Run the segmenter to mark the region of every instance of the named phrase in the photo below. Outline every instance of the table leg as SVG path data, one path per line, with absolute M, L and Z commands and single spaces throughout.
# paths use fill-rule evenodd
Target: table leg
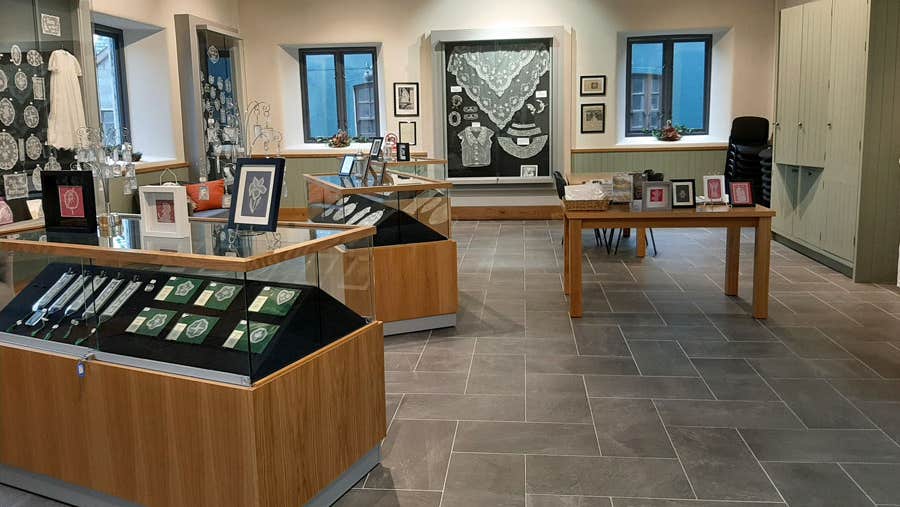
M 646 236 L 647 232 L 646 228 L 640 227 L 636 228 L 637 232 L 636 242 L 637 250 L 637 257 L 642 258 L 646 257 L 647 245 L 647 238 Z
M 566 295 L 570 294 L 570 271 L 571 267 L 569 255 L 569 250 L 571 242 L 569 231 L 569 220 L 564 216 L 564 234 L 563 238 L 564 254 L 564 292 Z
M 730 296 L 734 296 L 738 295 L 739 287 L 740 254 L 740 242 L 741 228 L 736 226 L 731 226 L 727 228 L 726 252 L 726 276 L 724 293 Z
M 771 217 L 758 218 L 755 234 L 754 269 L 753 296 L 753 317 L 765 320 L 768 316 L 768 308 L 770 269 L 771 227 Z
M 569 282 L 570 316 L 574 318 L 581 317 L 583 313 L 583 304 L 582 297 L 583 293 L 582 280 L 583 261 L 581 232 L 582 220 L 569 220 L 568 234 Z

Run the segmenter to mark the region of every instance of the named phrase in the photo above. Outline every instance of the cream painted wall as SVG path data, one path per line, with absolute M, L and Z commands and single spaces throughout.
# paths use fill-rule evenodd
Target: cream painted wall
M 573 148 L 596 148 L 613 146 L 618 142 L 619 92 L 620 37 L 632 33 L 714 31 L 722 33 L 719 58 L 725 58 L 724 67 L 731 67 L 716 85 L 727 88 L 712 96 L 728 98 L 712 102 L 726 118 L 742 115 L 772 116 L 776 30 L 776 0 L 554 0 L 347 0 L 333 4 L 301 0 L 238 0 L 241 33 L 245 41 L 247 97 L 272 103 L 274 125 L 285 129 L 286 148 L 300 148 L 299 71 L 294 47 L 306 45 L 361 43 L 381 43 L 380 80 L 388 95 L 382 103 L 387 130 L 397 132 L 397 119 L 392 116 L 393 103 L 390 92 L 393 81 L 420 81 L 419 150 L 433 151 L 431 56 L 425 39 L 432 30 L 529 26 L 564 26 L 572 33 L 574 70 L 567 102 L 561 109 L 577 112 L 570 119 Z M 607 134 L 580 135 L 577 114 L 581 102 L 600 102 L 577 97 L 578 75 L 608 74 Z
M 168 73 L 168 79 L 153 89 L 143 86 L 134 86 L 129 91 L 129 102 L 139 101 L 141 105 L 134 104 L 130 107 L 142 107 L 148 103 L 170 108 L 171 113 L 161 117 L 170 119 L 167 126 L 156 114 L 152 119 L 154 125 L 133 125 L 134 130 L 153 128 L 156 136 L 171 136 L 171 142 L 161 142 L 156 144 L 166 147 L 161 151 L 171 151 L 175 160 L 184 161 L 180 95 L 178 75 L 174 19 L 175 14 L 192 14 L 230 27 L 239 28 L 238 0 L 156 0 L 152 1 L 92 0 L 92 11 L 163 28 L 163 31 L 137 42 L 145 50 L 155 54 L 151 61 L 126 62 L 126 73 L 132 78 L 140 75 L 156 65 L 165 66 L 156 72 Z

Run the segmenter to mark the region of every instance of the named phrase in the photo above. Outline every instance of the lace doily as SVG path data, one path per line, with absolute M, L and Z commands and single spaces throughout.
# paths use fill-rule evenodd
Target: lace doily
M 24 173 L 16 173 L 3 175 L 5 195 L 7 200 L 18 199 L 27 197 L 28 195 L 27 175 Z
M 32 78 L 33 92 L 33 96 L 35 100 L 45 100 L 44 77 L 33 76 Z
M 63 170 L 61 166 L 54 155 L 50 155 L 45 165 L 45 170 L 50 171 L 58 171 Z
M 28 83 L 28 79 L 25 73 L 18 69 L 14 77 L 14 81 L 15 85 L 18 90 L 23 91 L 27 89 Z
M 18 161 L 19 154 L 18 145 L 15 139 L 8 132 L 0 132 L 0 169 L 5 170 L 12 169 Z
M 1 69 L 0 70 L 0 92 L 6 91 L 8 87 L 8 78 L 5 72 Z
M 16 113 L 14 106 L 9 98 L 2 98 L 0 101 L 0 122 L 5 126 L 10 126 L 15 119 Z
M 542 135 L 532 138 L 530 144 L 525 146 L 518 145 L 512 138 L 506 137 L 498 137 L 498 142 L 503 150 L 507 153 L 519 159 L 527 159 L 535 156 L 542 151 L 546 144 L 548 139 L 548 135 Z
M 359 221 L 358 225 L 363 226 L 374 226 L 381 219 L 384 214 L 384 210 L 379 210 L 372 213 Z
M 41 176 L 42 170 L 40 165 L 36 165 L 36 166 L 31 175 L 32 184 L 36 191 L 42 191 L 42 187 Z
M 24 121 L 27 127 L 32 129 L 38 126 L 39 122 L 39 114 L 37 108 L 32 105 L 27 105 L 23 111 L 23 115 Z
M 448 116 L 448 122 L 451 126 L 456 127 L 460 125 L 462 120 L 460 113 L 456 111 L 451 111 Z
M 461 46 L 454 48 L 448 63 L 448 72 L 454 75 L 458 83 L 499 128 L 503 129 L 521 108 L 538 87 L 541 77 L 550 70 L 550 51 L 536 44 L 518 44 L 502 50 L 488 50 L 472 46 Z
M 348 225 L 353 225 L 364 217 L 371 212 L 371 207 L 366 207 L 357 213 L 345 223 Z
M 14 44 L 11 48 L 10 55 L 11 62 L 16 66 L 20 66 L 22 59 L 22 54 L 21 50 L 19 46 Z
M 27 61 L 31 66 L 36 67 L 40 67 L 43 63 L 43 59 L 41 54 L 36 50 L 32 49 L 27 52 L 26 57 Z
M 36 160 L 40 158 L 42 154 L 43 150 L 43 144 L 38 137 L 32 134 L 27 139 L 25 142 L 25 152 L 28 158 L 32 160 Z

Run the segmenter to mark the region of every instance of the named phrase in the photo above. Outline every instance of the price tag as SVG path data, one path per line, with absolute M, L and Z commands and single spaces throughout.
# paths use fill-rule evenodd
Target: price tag
M 182 333 L 186 327 L 186 324 L 182 323 L 177 323 L 169 333 L 166 337 L 166 340 L 177 340 Z
M 155 298 L 155 300 L 160 301 L 162 301 L 166 299 L 172 291 L 174 287 L 167 285 L 162 288 Z
M 267 296 L 260 295 L 255 298 L 253 302 L 249 307 L 249 311 L 254 312 L 258 312 L 263 306 L 267 300 Z
M 481 123 L 479 122 L 472 122 L 471 125 L 472 127 L 479 128 L 481 127 Z
M 133 321 L 126 329 L 126 332 L 135 333 L 140 327 L 146 319 L 145 317 L 137 316 Z
M 461 86 L 451 86 L 450 89 L 451 93 L 462 93 L 463 90 Z
M 209 299 L 213 294 L 213 290 L 204 290 L 197 299 L 194 304 L 198 306 L 205 306 Z
M 232 331 L 223 346 L 227 348 L 233 348 L 237 343 L 244 335 L 244 331 L 236 328 L 236 329 Z M 246 326 L 246 322 L 242 320 L 240 325 L 239 323 L 239 328 L 242 328 Z
M 520 146 L 528 146 L 530 143 L 530 139 L 528 138 L 516 138 L 516 144 Z
M 547 98 L 548 96 L 548 92 L 545 90 L 538 90 L 537 92 L 536 90 L 535 97 L 538 98 Z

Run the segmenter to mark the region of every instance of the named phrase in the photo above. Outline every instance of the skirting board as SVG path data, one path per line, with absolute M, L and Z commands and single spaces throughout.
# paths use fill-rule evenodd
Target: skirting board
M 47 476 L 36 474 L 0 464 L 0 483 L 78 507 L 141 507 L 137 504 L 74 485 Z M 333 504 L 371 471 L 381 460 L 381 445 L 379 444 L 359 460 L 309 502 L 305 507 L 327 507 Z
M 390 322 L 384 322 L 384 332 L 385 336 L 416 332 L 426 330 L 455 327 L 457 320 L 456 314 L 449 314 Z
M 452 207 L 452 215 L 454 220 L 468 221 L 481 220 L 558 220 L 562 219 L 562 207 L 559 205 L 551 205 L 549 206 L 458 206 Z
M 839 272 L 852 279 L 853 277 L 853 267 L 836 260 L 830 257 L 817 252 L 803 245 L 793 241 L 777 233 L 773 233 L 773 239 L 778 242 L 834 270 Z

